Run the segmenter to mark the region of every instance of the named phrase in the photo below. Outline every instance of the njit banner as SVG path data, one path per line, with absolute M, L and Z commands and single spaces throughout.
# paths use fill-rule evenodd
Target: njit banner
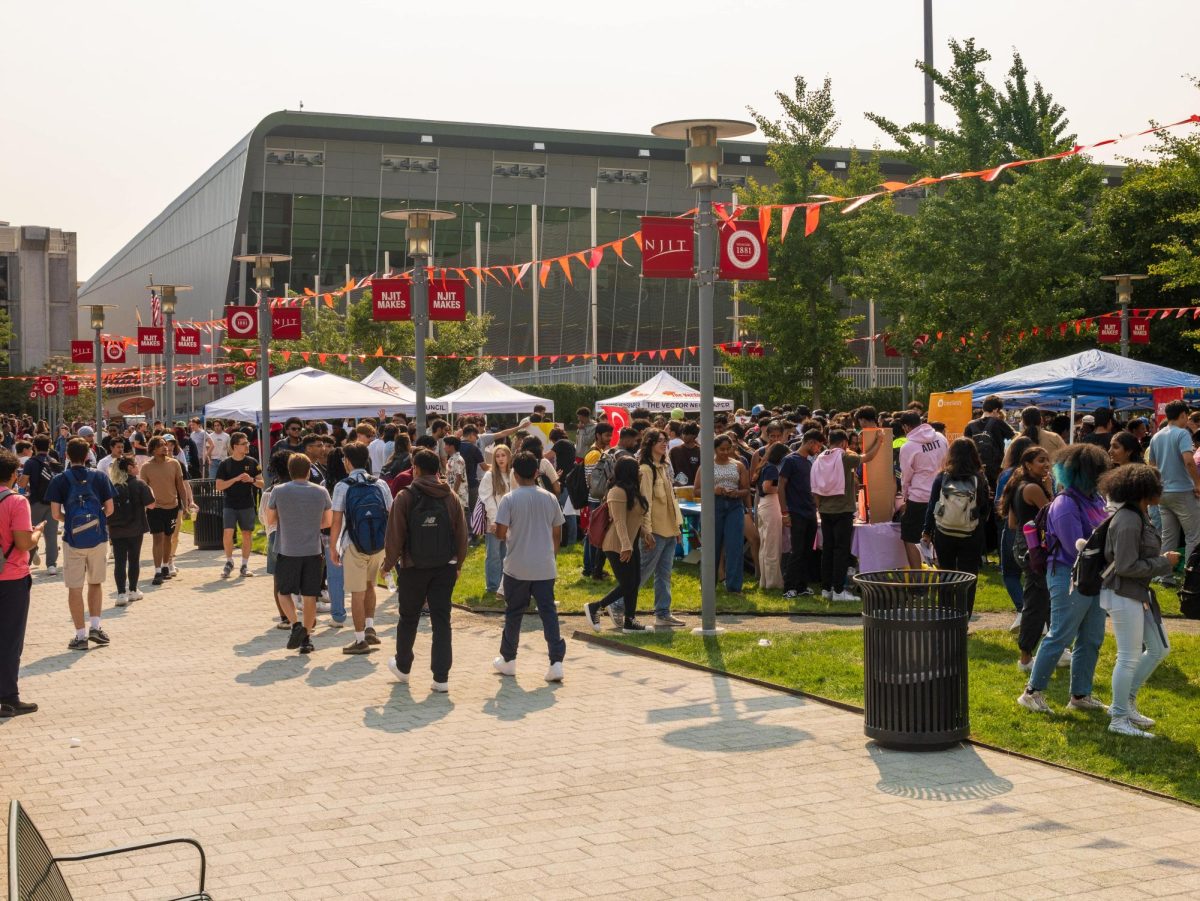
M 211 385 L 215 385 L 219 384 L 220 380 L 220 375 L 217 373 L 209 373 L 207 376 L 207 383 Z
M 176 387 L 187 387 L 189 382 L 187 377 L 176 377 Z
M 1104 344 L 1119 343 L 1121 330 L 1119 317 L 1115 316 L 1104 316 L 1097 319 L 1098 333 L 1098 343 Z
M 769 279 L 767 245 L 761 236 L 759 223 L 755 222 L 735 222 L 722 225 L 719 232 L 720 253 L 718 270 L 720 278 L 727 280 L 764 280 Z
M 80 385 L 78 381 L 72 380 L 64 380 L 63 385 L 63 394 L 66 396 L 79 396 Z
M 282 308 L 272 310 L 272 325 L 271 338 L 279 340 L 297 340 L 301 338 L 301 310 L 297 308 Z
M 466 315 L 467 283 L 459 279 L 431 279 L 428 284 L 429 302 L 429 319 L 437 321 L 464 321 Z
M 257 338 L 258 330 L 258 313 L 257 308 L 250 306 L 227 306 L 226 311 L 226 330 L 228 338 L 241 340 Z
M 157 355 L 164 353 L 164 328 L 142 327 L 137 328 L 138 354 Z
M 226 385 L 232 385 L 236 384 L 236 378 L 234 374 L 228 372 L 223 374 L 223 383 Z
M 199 328 L 177 326 L 175 331 L 174 346 L 175 353 L 182 355 L 199 355 L 201 351 L 201 336 Z
M 77 364 L 82 363 L 95 363 L 94 348 L 94 341 L 74 340 L 71 343 L 71 352 L 72 362 Z
M 411 281 L 399 279 L 375 279 L 372 283 L 372 318 L 376 321 L 407 321 L 411 319 L 410 293 L 411 289 Z
M 123 340 L 112 340 L 111 339 L 103 341 L 103 361 L 107 363 L 126 363 L 126 348 Z
M 642 236 L 642 277 L 667 278 L 692 278 L 694 268 L 694 235 L 693 220 L 662 217 L 642 216 L 641 220 Z
M 1150 317 L 1130 318 L 1130 341 L 1134 344 L 1150 344 Z

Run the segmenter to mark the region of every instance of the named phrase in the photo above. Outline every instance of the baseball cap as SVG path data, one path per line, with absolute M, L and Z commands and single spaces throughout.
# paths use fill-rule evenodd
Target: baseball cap
M 757 416 L 763 412 L 764 408 L 762 404 L 757 404 L 753 406 L 751 411 L 751 415 Z
M 80 426 L 77 433 L 79 437 L 85 438 L 94 436 L 94 430 L 89 426 Z
M 1131 420 L 1128 424 L 1129 426 L 1140 425 L 1144 425 L 1149 427 L 1150 424 L 1148 419 L 1144 417 L 1138 417 Z
M 1082 417 L 1081 423 L 1085 424 L 1094 425 L 1095 423 L 1095 417 L 1089 414 Z
M 165 441 L 174 443 L 176 441 L 176 437 L 173 433 L 166 432 L 161 436 Z
M 684 411 L 680 408 L 674 408 L 671 412 L 671 420 L 684 420 Z

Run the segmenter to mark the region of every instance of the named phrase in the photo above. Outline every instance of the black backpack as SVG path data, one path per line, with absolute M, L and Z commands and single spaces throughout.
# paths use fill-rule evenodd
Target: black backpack
M 414 566 L 420 568 L 429 568 L 445 566 L 454 558 L 456 551 L 454 527 L 445 497 L 435 497 L 422 491 L 415 485 L 408 487 L 412 499 L 407 516 L 408 534 L 407 549 Z
M 999 472 L 1003 459 L 1003 451 L 996 443 L 985 428 L 970 436 L 975 444 L 985 471 L 990 481 L 994 481 L 995 477 Z
M 1183 585 L 1179 592 L 1181 614 L 1187 619 L 1200 619 L 1200 544 L 1191 553 L 1187 559 L 1184 572 Z
M 564 487 L 572 504 L 576 510 L 583 510 L 587 508 L 588 502 L 589 486 L 584 465 L 574 465 L 564 480 Z
M 134 521 L 134 510 L 132 498 L 132 489 L 130 484 L 127 482 L 120 485 L 113 485 L 113 502 L 114 506 L 112 515 L 108 517 L 108 525 L 120 527 L 132 525 Z
M 1092 597 L 1098 595 L 1102 587 L 1104 574 L 1109 565 L 1106 556 L 1106 546 L 1107 536 L 1114 514 L 1110 515 L 1095 528 L 1080 551 L 1072 567 L 1071 583 L 1081 595 Z
M 54 476 L 63 472 L 62 464 L 45 454 L 40 454 L 35 457 L 42 464 L 36 473 L 30 476 L 28 487 L 28 496 L 31 503 L 45 504 L 45 491 Z

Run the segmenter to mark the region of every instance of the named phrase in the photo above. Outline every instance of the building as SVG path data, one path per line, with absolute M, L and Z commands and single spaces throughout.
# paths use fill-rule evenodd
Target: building
M 8 371 L 13 372 L 31 371 L 41 366 L 51 356 L 70 356 L 70 341 L 75 338 L 77 303 L 77 266 L 76 233 L 40 226 L 15 226 L 0 221 L 0 306 L 10 315 L 14 336 L 9 348 Z
M 209 311 L 247 298 L 248 274 L 230 258 L 245 250 L 290 253 L 293 262 L 277 266 L 277 290 L 329 289 L 365 275 L 403 266 L 404 225 L 380 219 L 380 210 L 428 206 L 457 212 L 458 218 L 437 228 L 433 264 L 449 267 L 522 263 L 534 257 L 533 238 L 536 223 L 538 259 L 551 258 L 592 246 L 590 191 L 597 190 L 597 243 L 637 232 L 641 214 L 676 215 L 695 207 L 695 194 L 687 188 L 681 143 L 650 136 L 284 111 L 268 116 L 90 278 L 80 292 L 81 302 L 121 304 L 110 316 L 111 330 L 131 334 L 135 324 L 130 298 L 147 297 L 148 279 L 194 285 L 178 299 L 178 319 L 209 319 Z M 601 352 L 686 346 L 698 343 L 695 284 L 683 279 L 642 283 L 636 261 L 626 266 L 608 256 L 598 270 L 598 348 Z M 588 278 L 576 278 L 572 285 L 556 266 L 539 296 L 538 349 L 543 355 L 592 352 Z M 521 287 L 488 283 L 482 291 L 482 309 L 493 316 L 486 353 L 521 355 L 533 354 L 532 277 Z M 745 179 L 773 182 L 762 142 L 723 141 L 725 159 L 715 200 L 728 202 Z M 720 285 L 714 315 L 720 341 L 733 334 L 731 285 Z M 913 171 L 903 162 L 884 160 L 886 174 L 904 178 Z M 850 151 L 839 151 L 822 163 L 832 171 L 845 167 Z

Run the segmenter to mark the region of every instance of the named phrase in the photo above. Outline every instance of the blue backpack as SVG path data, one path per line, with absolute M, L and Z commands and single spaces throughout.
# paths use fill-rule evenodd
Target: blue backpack
M 107 541 L 106 521 L 101 502 L 92 487 L 90 474 L 80 475 L 71 470 L 63 476 L 69 480 L 69 491 L 64 511 L 65 529 L 69 545 L 78 549 L 91 549 Z
M 371 476 L 345 480 L 347 487 L 344 516 L 348 535 L 353 545 L 360 553 L 371 555 L 384 550 L 388 518 L 388 510 L 379 488 L 377 479 Z

